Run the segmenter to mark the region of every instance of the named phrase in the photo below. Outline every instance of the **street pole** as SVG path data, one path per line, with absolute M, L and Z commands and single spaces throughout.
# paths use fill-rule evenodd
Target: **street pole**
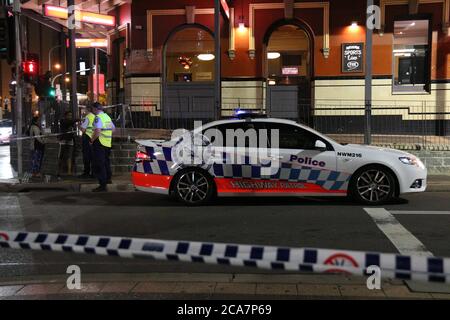
M 369 27 L 366 22 L 366 49 L 365 72 L 365 110 L 364 133 L 364 144 L 371 145 L 371 126 L 372 92 L 372 44 L 373 28 Z M 366 11 L 367 16 L 366 21 L 368 21 L 372 14 L 367 12 L 367 8 L 373 6 L 373 0 L 367 0 L 367 4 Z
M 89 48 L 89 65 L 90 69 L 89 76 L 90 81 L 89 84 L 89 91 L 90 91 L 92 95 L 91 95 L 90 99 L 92 99 L 92 102 L 95 102 L 95 90 L 94 86 L 95 70 L 95 57 L 94 48 Z
M 99 100 L 99 63 L 98 48 L 95 48 L 95 79 L 96 77 L 95 85 L 96 89 L 95 100 L 97 103 Z
M 67 69 L 67 46 L 65 45 L 66 41 L 66 37 L 64 33 L 61 33 L 60 36 L 60 41 L 61 45 L 60 50 L 60 57 L 63 57 L 64 63 L 63 61 L 62 70 L 66 71 Z M 62 91 L 62 101 L 66 102 L 67 100 L 67 90 L 65 81 L 60 81 L 60 83 Z
M 221 55 L 220 32 L 220 17 L 221 13 L 220 11 L 221 7 L 220 0 L 215 0 L 214 15 L 214 30 L 215 52 L 215 83 L 214 87 L 215 107 L 216 119 L 220 118 L 221 114 Z
M 21 178 L 23 174 L 22 153 L 22 138 L 23 116 L 22 108 L 23 98 L 23 94 L 22 89 L 24 85 L 22 75 L 22 57 L 21 38 L 20 19 L 21 5 L 20 1 L 14 1 L 13 9 L 15 18 L 15 34 L 16 62 L 15 68 L 16 74 L 16 131 L 17 141 L 16 139 L 17 147 L 17 167 L 18 177 Z
M 69 26 L 69 68 L 68 68 L 70 75 L 71 79 L 70 84 L 71 89 L 70 96 L 70 102 L 72 114 L 74 120 L 78 118 L 78 113 L 77 90 L 77 85 L 76 62 L 76 49 L 75 44 L 76 30 L 75 10 L 69 10 L 69 21 L 73 22 Z M 74 0 L 68 0 L 67 2 L 68 8 L 74 8 Z
M 53 47 L 49 50 L 48 59 L 48 70 L 51 71 L 52 71 L 51 58 L 51 54 L 53 51 L 53 50 L 58 48 L 62 46 L 60 45 L 58 45 Z

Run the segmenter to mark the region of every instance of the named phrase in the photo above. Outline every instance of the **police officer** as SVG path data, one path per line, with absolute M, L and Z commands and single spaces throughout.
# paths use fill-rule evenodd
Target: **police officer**
M 92 137 L 94 132 L 93 125 L 95 119 L 95 115 L 92 112 L 92 106 L 90 105 L 85 108 L 87 113 L 81 125 L 80 124 L 80 129 L 82 132 L 82 149 L 84 169 L 83 174 L 78 177 L 83 178 L 89 178 L 93 177 L 93 163 L 92 146 L 90 145 L 90 141 Z
M 92 192 L 100 192 L 107 191 L 107 184 L 111 182 L 111 178 L 110 155 L 112 143 L 112 134 L 115 128 L 115 127 L 111 119 L 107 114 L 103 112 L 103 106 L 97 102 L 93 106 L 93 111 L 96 115 L 93 124 L 93 128 L 94 130 L 93 135 L 90 140 L 92 146 L 95 174 L 99 182 L 99 187 L 95 188 Z

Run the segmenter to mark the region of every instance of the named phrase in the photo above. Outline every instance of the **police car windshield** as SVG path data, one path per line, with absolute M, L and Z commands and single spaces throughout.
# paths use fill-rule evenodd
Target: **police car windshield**
M 3 128 L 7 128 L 12 127 L 12 121 L 10 120 L 2 120 L 4 121 L 0 121 L 0 127 Z

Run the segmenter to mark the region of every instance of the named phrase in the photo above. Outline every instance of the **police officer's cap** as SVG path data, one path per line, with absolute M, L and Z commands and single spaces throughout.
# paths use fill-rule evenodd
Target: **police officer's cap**
M 103 105 L 99 104 L 101 103 L 96 102 L 94 103 L 93 103 L 92 107 L 95 109 L 99 110 L 103 110 Z

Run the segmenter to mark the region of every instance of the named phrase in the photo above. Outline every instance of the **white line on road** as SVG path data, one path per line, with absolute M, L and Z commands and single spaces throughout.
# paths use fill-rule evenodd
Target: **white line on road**
M 416 211 L 398 210 L 391 210 L 389 211 L 391 214 L 398 215 L 402 214 L 407 215 L 450 215 L 450 211 Z
M 383 208 L 363 208 L 371 217 L 379 228 L 393 244 L 401 254 L 410 255 L 433 256 L 433 254 L 427 250 L 423 243 L 418 239 L 399 223 L 399 221 L 388 211 Z

